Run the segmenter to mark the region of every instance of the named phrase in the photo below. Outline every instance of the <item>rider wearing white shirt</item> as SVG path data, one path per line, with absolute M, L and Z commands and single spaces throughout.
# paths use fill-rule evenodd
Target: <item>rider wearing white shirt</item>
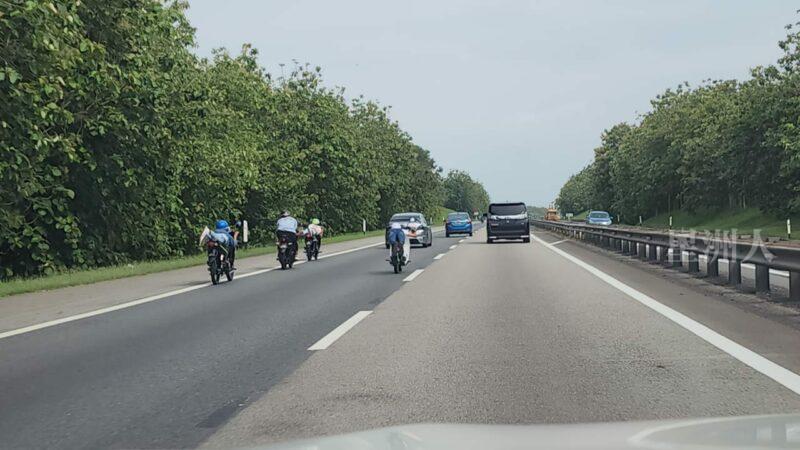
M 276 234 L 279 238 L 283 235 L 293 247 L 296 255 L 298 250 L 297 235 L 298 221 L 290 215 L 288 211 L 284 211 L 281 215 L 276 224 Z

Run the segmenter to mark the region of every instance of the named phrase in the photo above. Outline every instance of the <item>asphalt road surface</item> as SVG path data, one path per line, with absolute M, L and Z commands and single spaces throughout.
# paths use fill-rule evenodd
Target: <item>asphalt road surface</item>
M 533 243 L 486 244 L 483 231 L 463 241 L 438 235 L 432 248 L 414 250 L 412 267 L 401 275 L 392 274 L 381 245 L 298 266 L 287 272 L 275 271 L 76 321 L 0 339 L 0 446 L 11 448 L 94 448 L 237 447 L 400 424 L 428 422 L 467 423 L 566 423 L 800 412 L 800 322 L 791 308 L 734 301 L 642 263 L 632 264 L 587 246 L 553 236 L 536 233 Z
M 415 269 L 424 268 L 460 238 L 445 238 L 439 231 L 431 248 L 413 248 L 411 264 L 402 275 L 393 274 L 382 245 L 299 265 L 288 271 L 278 270 L 136 306 L 0 340 L 0 448 L 168 448 L 196 446 L 244 406 L 280 382 L 312 353 L 306 349 L 357 311 L 373 308 L 404 284 L 403 279 Z

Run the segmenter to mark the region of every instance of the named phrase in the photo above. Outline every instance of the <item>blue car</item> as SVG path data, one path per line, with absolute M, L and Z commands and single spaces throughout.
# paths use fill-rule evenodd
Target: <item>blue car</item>
M 452 234 L 467 234 L 472 237 L 473 231 L 472 221 L 468 213 L 464 212 L 456 212 L 448 214 L 445 224 L 445 229 L 446 237 L 448 237 Z
M 612 216 L 608 212 L 604 211 L 591 211 L 587 216 L 586 223 L 590 225 L 597 225 L 608 226 L 612 224 Z

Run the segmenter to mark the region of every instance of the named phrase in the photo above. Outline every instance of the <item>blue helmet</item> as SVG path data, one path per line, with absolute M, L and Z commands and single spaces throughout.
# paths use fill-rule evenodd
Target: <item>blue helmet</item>
M 223 220 L 218 220 L 216 223 L 216 229 L 219 230 L 227 230 L 229 227 L 229 225 L 227 221 Z

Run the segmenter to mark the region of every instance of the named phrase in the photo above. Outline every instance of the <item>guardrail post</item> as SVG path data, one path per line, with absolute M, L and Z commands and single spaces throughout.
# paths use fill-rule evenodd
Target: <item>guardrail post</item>
M 657 246 L 654 244 L 649 244 L 648 246 L 648 250 L 649 254 L 648 255 L 648 259 L 651 261 L 656 261 L 657 259 Z
M 718 255 L 714 254 L 715 255 L 707 255 L 707 262 L 706 266 L 707 270 L 707 275 L 710 277 L 719 277 L 719 259 Z
M 769 266 L 757 264 L 755 264 L 755 278 L 756 292 L 769 292 L 770 288 L 769 271 Z
M 664 263 L 667 263 L 669 254 L 668 247 L 664 246 L 660 246 L 659 248 L 660 252 L 660 261 Z
M 647 260 L 647 249 L 648 245 L 640 242 L 639 247 L 639 256 L 641 260 Z
M 672 267 L 676 268 L 682 266 L 682 250 L 678 247 L 671 247 L 672 252 L 670 258 L 671 256 Z
M 800 301 L 800 272 L 790 271 L 789 273 L 790 277 L 789 282 L 789 297 L 790 301 Z
M 687 261 L 688 259 L 688 272 L 692 273 L 696 273 L 700 271 L 699 266 L 699 256 L 696 252 L 689 251 Z
M 728 283 L 736 286 L 741 285 L 742 280 L 741 275 L 741 262 L 732 257 L 729 257 L 728 268 Z

